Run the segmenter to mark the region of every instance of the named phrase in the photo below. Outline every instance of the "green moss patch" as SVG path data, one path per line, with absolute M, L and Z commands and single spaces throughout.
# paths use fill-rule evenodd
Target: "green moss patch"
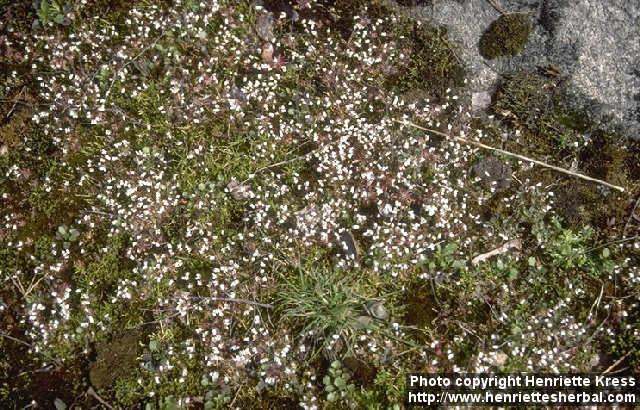
M 532 27 L 529 17 L 525 14 L 517 13 L 504 15 L 493 21 L 481 37 L 479 44 L 479 49 L 480 53 L 484 58 L 491 59 L 504 56 L 514 56 L 522 52 L 528 40 Z
M 130 331 L 116 338 L 109 342 L 101 343 L 96 346 L 97 357 L 95 362 L 91 365 L 89 373 L 90 380 L 93 386 L 97 389 L 107 389 L 114 385 L 118 378 L 127 376 L 136 368 L 139 346 L 139 342 L 143 336 L 141 332 L 137 331 Z
M 388 88 L 396 89 L 402 92 L 414 92 L 418 90 L 424 90 L 433 95 L 443 95 L 448 88 L 456 88 L 462 86 L 464 82 L 465 70 L 460 59 L 455 52 L 455 46 L 448 37 L 447 29 L 422 23 L 409 24 L 405 22 L 404 33 L 400 33 L 400 44 L 407 49 L 409 60 L 405 65 L 399 68 L 399 74 L 388 77 L 387 82 Z

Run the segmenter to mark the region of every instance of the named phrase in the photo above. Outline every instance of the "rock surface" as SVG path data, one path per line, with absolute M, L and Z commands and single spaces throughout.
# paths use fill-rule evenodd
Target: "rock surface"
M 640 1 L 612 0 L 604 2 L 597 0 L 500 0 L 499 4 L 506 12 L 520 12 L 529 14 L 534 24 L 527 44 L 521 54 L 513 57 L 502 57 L 489 61 L 481 56 L 478 47 L 481 36 L 493 21 L 500 17 L 500 13 L 486 0 L 440 0 L 421 3 L 411 12 L 430 22 L 447 26 L 452 39 L 461 46 L 462 57 L 468 67 L 471 92 L 484 90 L 494 87 L 502 74 L 517 70 L 534 70 L 552 65 L 559 68 L 561 75 L 566 76 L 573 94 L 571 103 L 577 108 L 586 110 L 596 124 L 631 137 L 640 138 L 640 46 Z

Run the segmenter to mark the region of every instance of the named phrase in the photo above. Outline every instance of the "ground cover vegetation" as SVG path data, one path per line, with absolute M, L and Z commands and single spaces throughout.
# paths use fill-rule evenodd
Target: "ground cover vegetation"
M 0 77 L 0 400 L 6 407 L 73 408 L 337 408 L 402 409 L 404 377 L 410 371 L 613 371 L 640 367 L 640 210 L 640 146 L 604 132 L 568 107 L 562 75 L 549 69 L 505 76 L 486 115 L 471 112 L 463 65 L 445 29 L 414 20 L 404 9 L 386 1 L 142 1 L 41 0 L 2 3 Z M 624 193 L 425 132 L 398 121 L 407 121 L 519 153 L 621 185 Z

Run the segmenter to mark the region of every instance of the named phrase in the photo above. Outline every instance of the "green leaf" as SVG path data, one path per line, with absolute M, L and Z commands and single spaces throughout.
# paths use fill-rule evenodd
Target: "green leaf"
M 151 340 L 149 343 L 149 350 L 152 350 L 150 351 L 155 352 L 159 350 L 159 345 L 158 341 L 154 340 Z
M 457 245 L 454 243 L 448 243 L 445 247 L 443 253 L 446 255 L 450 255 L 456 251 L 457 249 Z
M 334 402 L 337 398 L 337 394 L 333 392 L 327 395 L 327 400 L 330 402 Z
M 163 410 L 180 410 L 180 406 L 177 403 L 176 399 L 172 396 L 167 396 L 164 400 L 161 406 Z
M 610 250 L 606 247 L 602 250 L 602 258 L 609 258 L 610 254 Z
M 77 240 L 79 236 L 79 231 L 76 229 L 71 229 L 70 232 L 69 237 L 69 241 L 71 241 L 72 242 Z
M 528 259 L 528 265 L 532 267 L 535 267 L 537 263 L 537 261 L 535 257 L 534 256 L 530 256 Z
M 40 9 L 38 13 L 38 17 L 44 22 L 48 22 L 49 18 L 50 8 L 48 1 L 49 0 L 42 0 L 40 4 Z
M 54 405 L 56 409 L 57 410 L 66 410 L 67 408 L 67 406 L 61 399 L 57 398 L 54 401 Z

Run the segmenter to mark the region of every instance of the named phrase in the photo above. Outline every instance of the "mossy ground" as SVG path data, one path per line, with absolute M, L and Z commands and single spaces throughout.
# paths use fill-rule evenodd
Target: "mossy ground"
M 56 273 L 51 283 L 90 294 L 93 319 L 107 326 L 75 339 L 60 338 L 41 356 L 29 354 L 27 346 L 6 338 L 0 339 L 0 352 L 13 360 L 0 363 L 0 399 L 18 407 L 33 399 L 50 405 L 56 398 L 85 407 L 99 404 L 85 392 L 92 385 L 104 399 L 126 408 L 166 406 L 169 397 L 197 397 L 197 407 L 206 399 L 222 408 L 295 408 L 308 387 L 302 384 L 296 392 L 279 387 L 267 389 L 256 381 L 258 374 L 274 370 L 257 362 L 241 386 L 208 380 L 210 369 L 196 356 L 180 353 L 172 359 L 189 372 L 182 382 L 178 371 L 155 372 L 172 349 L 193 340 L 197 355 L 206 350 L 192 324 L 216 327 L 210 305 L 179 320 L 157 305 L 185 291 L 204 296 L 217 266 L 216 259 L 233 252 L 239 261 L 265 248 L 266 229 L 237 247 L 223 247 L 227 238 L 252 232 L 248 217 L 254 210 L 223 191 L 233 177 L 241 182 L 270 164 L 286 178 L 319 179 L 315 164 L 286 160 L 316 150 L 321 142 L 306 140 L 296 147 L 282 142 L 264 159 L 259 150 L 273 142 L 259 132 L 243 133 L 243 123 L 211 112 L 203 123 L 180 121 L 180 112 L 166 113 L 172 97 L 160 91 L 178 71 L 169 53 L 195 54 L 197 47 L 178 37 L 167 36 L 160 41 L 164 53 L 162 62 L 141 61 L 134 75 L 144 77 L 149 86 L 134 97 L 126 94 L 113 97 L 128 117 L 112 125 L 150 165 L 167 153 L 166 173 L 175 175 L 183 198 L 154 228 L 142 217 L 133 231 L 110 237 L 111 221 L 80 233 L 81 250 L 76 242 L 68 245 L 72 262 Z M 551 318 L 557 326 L 606 320 L 602 311 L 591 317 L 594 295 L 617 296 L 631 290 L 608 281 L 614 265 L 630 257 L 629 251 L 609 245 L 627 227 L 633 201 L 586 182 L 543 170 L 516 170 L 518 180 L 489 198 L 480 209 L 469 209 L 468 220 L 477 211 L 488 230 L 523 238 L 519 258 L 508 254 L 471 267 L 467 253 L 454 238 L 435 245 L 426 258 L 395 277 L 376 274 L 371 264 L 339 271 L 329 268 L 339 259 L 335 250 L 294 244 L 274 256 L 272 281 L 247 294 L 277 307 L 262 316 L 269 325 L 278 324 L 281 339 L 308 329 L 330 328 L 315 344 L 321 347 L 331 333 L 346 327 L 354 338 L 367 335 L 385 349 L 384 341 L 402 346 L 377 363 L 352 353 L 347 345 L 333 345 L 356 386 L 346 402 L 361 408 L 389 408 L 401 402 L 406 371 L 435 370 L 430 361 L 439 361 L 439 370 L 471 365 L 481 352 L 493 350 L 487 335 L 498 335 L 512 348 L 547 348 L 527 326 L 532 315 L 542 317 L 579 285 L 585 294 Z M 65 181 L 78 181 L 87 162 L 113 147 L 102 126 L 82 125 L 68 141 L 66 154 L 31 120 L 38 103 L 30 89 L 36 80 L 26 75 L 19 84 L 3 76 L 0 143 L 7 151 L 0 156 L 0 189 L 15 229 L 0 228 L 0 273 L 21 271 L 22 290 L 40 279 L 36 266 L 56 263 L 50 249 L 63 244 L 55 234 L 58 226 L 71 224 L 96 198 Z M 640 173 L 640 146 L 595 129 L 580 114 L 565 107 L 562 80 L 537 73 L 515 73 L 502 84 L 491 107 L 499 121 L 478 123 L 491 144 L 568 168 L 575 164 L 582 172 L 621 185 L 637 196 Z M 372 67 L 368 73 L 383 96 L 391 92 L 447 101 L 447 89 L 463 86 L 464 68 L 445 29 L 418 23 L 402 15 L 382 28 L 406 55 L 395 67 Z M 374 20 L 396 13 L 385 1 L 325 1 L 321 8 L 299 10 L 300 16 L 312 18 L 331 28 L 341 46 L 352 40 L 354 15 Z M 576 362 L 585 372 L 594 354 L 605 352 L 599 366 L 604 368 L 631 350 L 624 366 L 638 365 L 638 337 L 625 328 L 638 319 L 639 309 L 625 307 L 630 315 L 615 317 L 616 342 L 610 345 L 601 340 L 588 346 Z M 176 248 L 175 280 L 162 279 L 147 286 L 126 253 L 140 237 L 150 238 L 144 247 L 168 242 Z M 300 65 L 286 71 L 278 97 L 285 103 L 302 100 L 302 94 L 329 95 L 337 85 L 313 67 Z M 510 15 L 489 30 L 499 30 L 485 38 L 488 57 L 520 52 L 529 33 L 519 15 Z M 0 291 L 0 301 L 7 307 L 0 321 L 0 330 L 15 339 L 29 340 L 29 330 L 19 322 L 36 293 L 18 292 L 18 284 L 13 289 Z M 84 9 L 83 19 L 104 10 L 103 24 L 122 24 L 131 3 L 99 1 Z M 380 298 L 399 327 L 369 318 L 361 329 L 364 302 Z M 191 255 L 205 229 L 188 236 L 183 228 L 193 221 L 215 234 L 210 257 Z M 122 281 L 136 281 L 139 293 L 126 303 L 111 303 Z M 301 365 L 327 373 L 329 354 L 300 355 Z M 217 74 L 229 82 L 253 72 L 242 64 L 219 67 Z M 431 191 L 426 189 L 409 199 L 416 214 L 426 219 Z M 514 356 L 492 368 L 503 371 L 525 371 L 528 357 Z M 495 237 L 473 237 L 481 233 L 470 229 L 474 253 L 500 245 Z M 241 340 L 249 335 L 251 320 L 240 315 L 228 334 Z M 385 222 L 376 201 L 363 201 L 358 211 L 381 223 Z M 321 115 L 323 109 L 289 105 L 292 119 Z M 243 267 L 237 275 L 245 286 L 254 285 L 259 265 Z M 80 309 L 68 321 L 69 334 L 81 334 L 86 315 Z M 392 109 L 373 95 L 371 120 L 379 120 Z M 553 219 L 544 209 L 546 190 L 556 192 L 555 209 L 562 219 Z M 293 10 L 293 1 L 264 1 L 267 10 L 287 13 Z M 27 33 L 34 15 L 28 7 L 13 7 Z M 426 164 L 421 170 L 421 183 L 430 188 L 437 170 Z M 469 184 L 459 188 L 478 196 L 490 195 L 490 186 Z M 447 109 L 435 119 L 458 127 L 455 107 Z M 299 21 L 275 26 L 279 34 L 303 32 Z M 126 179 L 140 170 L 128 162 L 113 175 Z M 304 197 L 298 192 L 285 193 L 292 208 L 305 206 Z M 360 248 L 368 249 L 373 241 L 360 230 L 352 234 Z M 253 176 L 257 186 L 270 186 L 278 181 L 266 173 Z M 252 38 L 253 11 L 237 35 Z M 190 147 L 208 147 L 194 168 Z M 319 269 L 309 282 L 293 275 L 303 269 Z M 170 132 L 185 144 L 177 147 L 162 137 Z M 3 68 L 23 70 L 18 62 L 4 58 Z M 69 303 L 76 310 L 83 305 L 80 297 L 72 296 Z M 330 111 L 335 121 L 344 121 L 347 113 Z M 4 177 L 17 166 L 17 178 Z M 315 298 L 321 289 L 327 296 L 324 301 Z M 24 240 L 21 250 L 8 245 Z M 353 224 L 353 215 L 344 215 L 345 223 Z M 109 82 L 98 79 L 100 87 L 109 87 Z M 539 182 L 545 189 L 527 189 Z M 143 11 L 151 4 L 136 3 Z M 583 147 L 585 134 L 592 142 Z M 514 26 L 501 26 L 512 18 Z M 429 362 L 421 355 L 428 349 Z
M 529 16 L 523 13 L 510 13 L 505 14 L 494 20 L 480 38 L 479 47 L 480 54 L 487 59 L 492 59 L 505 56 L 514 56 L 520 53 L 524 48 L 527 42 L 532 26 Z

